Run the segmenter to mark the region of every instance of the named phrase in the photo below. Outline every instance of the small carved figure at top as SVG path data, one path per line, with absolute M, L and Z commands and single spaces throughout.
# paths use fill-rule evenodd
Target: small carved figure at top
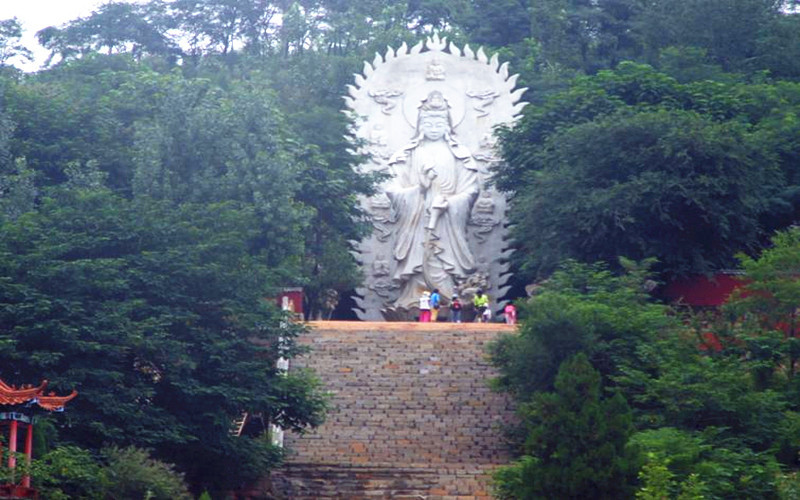
M 426 75 L 426 80 L 431 81 L 442 81 L 446 79 L 446 70 L 443 64 L 437 59 L 433 59 L 427 66 Z

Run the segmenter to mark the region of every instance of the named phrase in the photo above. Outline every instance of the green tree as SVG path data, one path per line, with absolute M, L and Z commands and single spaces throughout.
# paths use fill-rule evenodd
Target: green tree
M 605 71 L 594 77 L 579 79 L 571 88 L 539 106 L 530 106 L 515 130 L 504 132 L 502 143 L 506 164 L 495 173 L 498 186 L 512 193 L 512 212 L 520 266 L 528 275 L 547 274 L 560 260 L 570 257 L 589 262 L 601 260 L 614 263 L 618 254 L 638 259 L 654 256 L 661 262 L 657 269 L 667 275 L 704 272 L 734 265 L 737 251 L 755 251 L 775 224 L 787 224 L 798 212 L 793 128 L 799 101 L 794 84 L 756 85 L 710 82 L 683 84 L 646 66 L 624 63 L 615 72 Z M 776 104 L 782 98 L 786 107 Z
M 654 255 L 666 271 L 679 274 L 732 266 L 734 253 L 743 250 L 754 251 L 760 241 L 760 216 L 769 208 L 768 201 L 780 187 L 780 172 L 773 156 L 747 128 L 732 123 L 720 125 L 691 112 L 643 111 L 634 114 L 620 113 L 566 130 L 549 138 L 541 161 L 549 166 L 534 178 L 527 193 L 515 199 L 515 210 L 524 215 L 515 218 L 518 241 L 525 241 L 524 253 L 535 257 L 537 270 L 547 270 L 566 256 L 586 261 L 602 260 L 611 263 L 619 254 L 638 259 Z
M 772 77 L 797 81 L 800 76 L 800 54 L 796 51 L 800 50 L 800 14 L 795 9 L 792 13 L 786 12 L 781 15 L 766 29 L 762 31 L 758 41 L 756 60 L 760 67 L 766 68 Z
M 33 485 L 43 497 L 54 500 L 89 500 L 103 497 L 104 483 L 106 479 L 101 466 L 88 450 L 72 445 L 59 447 L 34 460 L 31 474 Z
M 612 68 L 621 60 L 637 56 L 637 42 L 632 38 L 633 18 L 640 8 L 639 2 L 622 0 L 604 0 L 600 1 L 580 0 L 548 0 L 532 3 L 531 8 L 532 37 L 541 44 L 540 64 L 542 68 L 560 66 L 579 71 L 584 74 L 591 74 L 600 69 Z
M 142 5 L 124 2 L 110 2 L 101 6 L 87 17 L 75 19 L 61 28 L 50 26 L 36 33 L 40 44 L 50 51 L 47 65 L 57 56 L 62 61 L 89 54 L 94 51 L 103 51 L 108 54 L 128 52 L 137 58 L 147 55 L 159 55 L 177 57 L 180 53 L 179 45 L 168 37 L 167 32 L 172 26 L 166 19 L 158 1 Z
M 633 435 L 628 446 L 638 449 L 648 458 L 640 473 L 641 485 L 636 498 L 670 498 L 685 499 L 710 498 L 779 498 L 777 489 L 781 475 L 780 466 L 769 453 L 756 453 L 745 447 L 739 447 L 730 441 L 716 441 L 713 432 L 695 432 L 667 427 L 642 431 Z
M 460 14 L 460 23 L 463 27 L 471 42 L 481 45 L 486 45 L 496 48 L 507 47 L 522 42 L 531 36 L 530 10 L 530 2 L 526 0 L 507 0 L 501 1 L 479 0 L 472 0 L 470 9 Z
M 14 163 L 13 168 L 6 168 L 4 172 L 0 173 L 0 219 L 5 218 L 15 218 L 34 209 L 36 194 L 36 190 L 34 184 L 34 172 L 27 165 L 24 159 L 17 159 Z
M 0 249 L 0 342 L 1 376 L 14 384 L 48 377 L 58 392 L 75 388 L 81 393 L 59 425 L 69 427 L 60 439 L 94 449 L 100 442 L 153 448 L 158 458 L 175 464 L 195 487 L 222 491 L 260 477 L 280 456 L 265 438 L 231 437 L 231 422 L 244 411 L 262 413 L 267 420 L 287 428 L 299 429 L 320 422 L 323 405 L 312 380 L 303 374 L 281 375 L 274 366 L 278 356 L 291 357 L 297 352 L 293 340 L 299 330 L 264 299 L 274 293 L 276 270 L 268 268 L 256 250 L 259 225 L 255 211 L 249 206 L 184 204 L 181 208 L 143 197 L 130 202 L 98 187 L 92 190 L 64 187 L 42 200 L 39 210 L 2 224 Z
M 592 366 L 584 354 L 580 353 L 562 363 L 555 381 L 553 393 L 537 393 L 531 403 L 521 406 L 520 415 L 527 432 L 524 447 L 525 459 L 500 469 L 495 474 L 496 495 L 500 498 L 516 499 L 553 498 L 623 498 L 631 495 L 639 460 L 634 451 L 625 447 L 633 428 L 630 409 L 621 393 L 607 398 L 602 397 L 601 376 Z
M 765 249 L 756 259 L 743 254 L 739 255 L 740 264 L 744 272 L 745 285 L 741 288 L 737 289 L 728 304 L 732 312 L 747 313 L 755 316 L 764 330 L 778 330 L 783 332 L 786 338 L 800 337 L 800 326 L 798 318 L 798 304 L 800 304 L 800 228 L 794 227 L 778 233 L 771 240 L 771 246 Z
M 202 79 L 169 78 L 162 88 L 163 94 L 162 106 L 155 116 L 136 125 L 134 148 L 135 166 L 132 183 L 135 196 L 149 196 L 178 203 L 188 202 L 203 203 L 233 200 L 253 205 L 260 216 L 263 236 L 260 241 L 270 265 L 289 264 L 294 257 L 302 252 L 302 239 L 298 237 L 300 229 L 306 226 L 307 214 L 297 198 L 302 167 L 287 145 L 287 126 L 275 107 L 273 94 L 263 85 L 256 82 L 233 82 L 228 92 Z
M 10 19 L 0 20 L 0 66 L 6 65 L 17 58 L 20 62 L 33 60 L 31 51 L 20 43 L 22 36 L 22 27 L 18 19 L 15 17 Z
M 732 335 L 745 352 L 748 364 L 761 386 L 786 390 L 791 400 L 797 405 L 800 401 L 794 394 L 797 381 L 793 380 L 797 372 L 797 364 L 800 359 L 800 324 L 798 305 L 800 301 L 800 228 L 791 228 L 772 237 L 771 245 L 756 258 L 739 254 L 740 265 L 744 271 L 743 286 L 733 292 L 725 306 L 728 321 L 732 321 Z
M 152 458 L 146 450 L 133 447 L 121 448 L 115 447 L 105 448 L 93 456 L 88 450 L 74 446 L 62 446 L 52 450 L 33 462 L 31 474 L 33 485 L 43 497 L 54 500 L 84 499 L 88 500 L 125 498 L 138 499 L 192 499 L 182 476 L 170 465 Z
M 665 306 L 649 303 L 646 290 L 653 284 L 648 281 L 646 267 L 626 261 L 629 273 L 620 277 L 613 275 L 604 265 L 588 265 L 569 263 L 553 275 L 530 300 L 520 306 L 520 315 L 524 318 L 520 325 L 519 334 L 502 336 L 490 348 L 491 357 L 501 374 L 494 382 L 496 386 L 510 392 L 521 401 L 529 401 L 537 391 L 552 390 L 559 366 L 570 357 L 583 351 L 606 379 L 624 372 L 632 366 L 647 366 L 646 347 L 662 334 L 673 331 L 677 324 L 665 314 Z
M 627 366 L 622 373 L 613 377 L 614 384 L 626 395 L 635 415 L 635 423 L 639 431 L 631 439 L 629 445 L 635 447 L 651 458 L 653 467 L 665 466 L 675 478 L 669 489 L 676 496 L 694 474 L 702 485 L 702 493 L 709 498 L 776 498 L 780 469 L 778 458 L 787 459 L 796 454 L 796 442 L 793 437 L 797 427 L 797 418 L 783 392 L 759 383 L 758 362 L 744 357 L 741 346 L 723 341 L 724 349 L 709 351 L 702 339 L 713 327 L 705 317 L 695 325 L 688 324 L 674 334 L 662 337 L 646 347 L 645 364 Z
M 503 336 L 490 347 L 491 358 L 501 374 L 494 385 L 510 393 L 520 405 L 521 427 L 508 433 L 522 458 L 498 472 L 499 491 L 508 498 L 567 498 L 579 496 L 566 490 L 541 491 L 562 468 L 578 479 L 583 477 L 559 459 L 579 466 L 582 462 L 569 453 L 582 453 L 584 443 L 602 434 L 588 421 L 562 413 L 543 411 L 565 391 L 558 387 L 566 373 L 578 372 L 566 360 L 579 356 L 591 362 L 601 396 L 613 394 L 625 406 L 632 430 L 623 456 L 643 455 L 648 461 L 632 465 L 639 474 L 639 497 L 676 498 L 775 498 L 782 478 L 778 461 L 796 467 L 798 418 L 794 401 L 796 386 L 784 383 L 763 384 L 759 374 L 767 353 L 777 352 L 769 337 L 751 344 L 731 334 L 722 339 L 722 350 L 710 350 L 703 340 L 709 331 L 718 331 L 710 317 L 679 317 L 676 311 L 651 302 L 647 292 L 656 284 L 647 280 L 647 266 L 623 260 L 627 273 L 617 277 L 601 265 L 569 264 L 537 287 L 532 298 L 520 308 L 522 319 L 518 334 Z M 582 496 L 622 495 L 617 490 L 601 488 L 600 492 Z M 770 372 L 787 363 L 769 357 Z M 551 443 L 552 448 L 536 447 L 531 443 Z M 572 380 L 569 386 L 578 391 L 582 385 Z M 544 421 L 563 428 L 559 430 L 544 426 Z M 570 433 L 576 440 L 560 435 L 561 431 Z M 575 397 L 574 401 L 590 401 L 594 399 Z M 627 486 L 637 486 L 630 477 Z M 559 463 L 548 470 L 546 464 Z
M 106 478 L 105 498 L 148 498 L 164 500 L 180 499 L 185 500 L 193 498 L 189 493 L 181 474 L 176 473 L 170 465 L 151 458 L 147 451 L 133 447 L 122 448 L 112 447 L 102 451 L 107 464 L 103 471 Z
M 34 174 L 23 158 L 13 159 L 10 149 L 10 145 L 14 130 L 14 123 L 0 110 L 0 220 L 4 217 L 14 217 L 32 209 L 34 205 L 35 191 L 33 178 Z
M 760 39 L 773 28 L 782 15 L 781 10 L 785 2 L 781 0 L 731 0 L 723 2 L 709 2 L 701 0 L 663 0 L 643 3 L 643 8 L 636 24 L 636 30 L 649 57 L 649 62 L 655 62 L 660 50 L 674 45 L 691 46 L 706 49 L 713 60 L 727 70 L 746 70 L 760 69 L 757 59 Z

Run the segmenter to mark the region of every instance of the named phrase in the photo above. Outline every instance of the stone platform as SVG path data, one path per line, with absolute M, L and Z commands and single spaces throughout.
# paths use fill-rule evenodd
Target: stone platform
M 478 499 L 490 498 L 488 479 L 492 469 L 511 460 L 502 437 L 502 428 L 513 420 L 513 408 L 508 398 L 489 389 L 487 382 L 495 373 L 484 357 L 486 344 L 503 332 L 512 332 L 513 328 L 500 324 L 480 324 L 356 322 L 316 322 L 300 342 L 311 347 L 309 354 L 293 362 L 293 368 L 308 367 L 314 369 L 331 395 L 331 408 L 326 423 L 314 431 L 303 435 L 286 434 L 285 444 L 288 450 L 287 464 L 271 476 L 272 492 L 276 498 L 307 499 L 317 498 Z

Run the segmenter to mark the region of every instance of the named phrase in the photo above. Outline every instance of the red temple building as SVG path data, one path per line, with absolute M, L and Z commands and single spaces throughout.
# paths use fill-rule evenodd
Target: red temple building
M 743 273 L 735 271 L 719 272 L 712 276 L 696 275 L 672 281 L 662 289 L 660 295 L 669 302 L 678 303 L 698 308 L 714 308 L 722 306 L 728 299 L 734 290 L 748 283 L 742 279 Z
M 26 474 L 21 477 L 19 483 L 14 480 L 13 472 L 17 464 L 17 452 L 20 447 L 20 441 L 24 441 L 24 452 L 26 463 L 30 464 L 32 459 L 33 439 L 33 432 L 35 421 L 34 411 L 38 409 L 51 412 L 56 411 L 63 411 L 65 404 L 77 396 L 77 392 L 73 390 L 71 394 L 64 396 L 57 396 L 52 392 L 45 394 L 47 384 L 46 380 L 36 387 L 31 386 L 13 387 L 0 380 L 0 433 L 7 436 L 6 444 L 7 448 L 7 468 L 12 471 L 11 482 L 4 484 L 0 484 L 0 498 L 38 498 L 36 491 L 31 487 L 30 476 Z M 0 442 L 0 465 L 5 457 L 6 451 Z

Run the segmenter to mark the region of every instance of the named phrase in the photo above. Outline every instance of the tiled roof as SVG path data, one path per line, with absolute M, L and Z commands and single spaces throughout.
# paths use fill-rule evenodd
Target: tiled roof
M 35 403 L 42 408 L 49 411 L 58 411 L 63 410 L 65 404 L 77 396 L 77 392 L 73 390 L 72 393 L 66 396 L 57 396 L 52 392 L 45 394 L 44 391 L 47 386 L 47 380 L 44 380 L 38 387 L 28 386 L 17 387 L 11 386 L 0 380 L 0 406 L 6 405 L 10 406 L 28 403 Z

